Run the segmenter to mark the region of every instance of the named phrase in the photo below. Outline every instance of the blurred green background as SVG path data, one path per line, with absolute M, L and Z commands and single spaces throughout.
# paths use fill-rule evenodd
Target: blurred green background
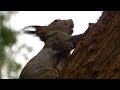
M 0 11 L 0 79 L 6 78 L 7 79 L 17 79 L 19 77 L 20 67 L 21 69 L 21 64 L 17 63 L 14 58 L 14 54 L 17 53 L 17 52 L 15 52 L 11 49 L 13 45 L 17 42 L 17 35 L 19 35 L 19 32 L 16 31 L 11 29 L 9 21 L 11 17 L 13 14 L 17 14 L 19 12 L 13 11 Z M 18 52 L 19 52 L 20 49 L 18 49 Z M 25 46 L 21 46 L 22 48 Z

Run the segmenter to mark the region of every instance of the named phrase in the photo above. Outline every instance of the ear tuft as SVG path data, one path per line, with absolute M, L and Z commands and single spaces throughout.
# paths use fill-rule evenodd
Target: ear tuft
M 35 31 L 24 31 L 24 33 L 29 34 L 36 34 Z

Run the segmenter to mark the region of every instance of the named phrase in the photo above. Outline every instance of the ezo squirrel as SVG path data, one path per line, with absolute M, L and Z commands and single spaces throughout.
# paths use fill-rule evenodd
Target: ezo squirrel
M 36 29 L 36 31 L 26 31 L 26 33 L 33 34 L 34 34 L 39 37 L 40 37 L 41 40 L 44 41 L 45 44 L 42 50 L 28 62 L 22 71 L 20 75 L 19 79 L 56 79 L 59 75 L 62 70 L 63 69 L 64 69 L 68 62 L 68 58 L 70 55 L 71 50 L 73 50 L 79 41 L 80 38 L 82 37 L 80 33 L 80 35 L 71 36 L 72 32 L 73 34 L 73 29 L 74 25 L 72 20 L 70 19 L 68 20 L 55 20 L 50 24 L 47 26 L 27 26 L 30 27 L 35 27 Z

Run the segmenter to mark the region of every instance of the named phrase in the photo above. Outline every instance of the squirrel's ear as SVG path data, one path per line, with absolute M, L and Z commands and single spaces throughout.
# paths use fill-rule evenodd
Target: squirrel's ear
M 28 31 L 24 31 L 24 33 L 29 34 L 36 34 L 35 31 L 30 31 L 26 30 Z
M 28 29 L 31 28 L 35 28 L 36 30 L 41 29 L 41 26 L 33 25 L 32 26 L 28 26 L 23 28 L 22 30 Z
M 22 31 L 23 29 L 25 33 L 30 34 L 38 34 L 35 32 L 40 31 L 41 31 L 41 26 L 31 25 L 33 26 L 28 26 L 23 28 Z M 30 28 L 35 28 L 37 30 L 33 31 L 27 30 L 25 29 L 29 29 Z

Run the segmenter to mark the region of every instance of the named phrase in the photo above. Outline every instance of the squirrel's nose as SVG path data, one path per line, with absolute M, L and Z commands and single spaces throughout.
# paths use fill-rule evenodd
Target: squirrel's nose
M 71 19 L 68 20 L 71 22 L 70 25 L 71 23 L 70 28 L 71 28 L 75 27 L 74 26 L 73 20 Z
M 71 19 L 68 20 L 73 23 L 73 20 Z

